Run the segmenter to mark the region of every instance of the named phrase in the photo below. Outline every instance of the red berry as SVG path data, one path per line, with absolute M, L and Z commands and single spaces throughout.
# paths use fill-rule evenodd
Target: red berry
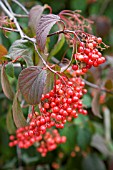
M 78 71 L 78 65 L 72 65 L 72 69 L 76 71 L 77 69 Z
M 57 113 L 58 111 L 59 113 L 59 109 L 56 105 L 53 109 L 53 112 Z
M 44 108 L 47 109 L 49 108 L 49 103 L 44 103 Z
M 102 43 L 102 39 L 103 38 L 99 37 L 98 36 L 97 41 L 100 45 Z

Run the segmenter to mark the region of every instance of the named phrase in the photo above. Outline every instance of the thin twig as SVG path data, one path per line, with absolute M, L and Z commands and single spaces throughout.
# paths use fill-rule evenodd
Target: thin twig
M 20 7 L 22 8 L 24 12 L 28 15 L 29 13 L 26 9 L 20 2 L 16 0 L 11 0 L 14 2 Z
M 88 81 L 84 79 L 82 80 L 86 83 L 85 84 L 91 87 L 99 90 L 113 95 L 113 91 L 108 90 L 104 88 L 99 87 L 99 86 Z
M 75 36 L 75 31 L 68 30 L 64 29 L 64 30 L 57 31 L 50 34 L 47 36 L 49 37 L 54 35 L 63 33 L 64 34 L 71 33 L 69 34 L 74 34 Z
M 0 29 L 6 30 L 6 31 L 19 32 L 17 29 L 9 28 L 0 26 Z
M 20 18 L 28 18 L 28 15 L 16 14 L 14 12 L 14 16 Z
M 51 71 L 56 74 L 57 74 L 57 72 L 47 65 L 46 61 L 45 61 L 39 52 L 37 48 L 36 43 L 34 43 L 34 46 L 37 53 L 45 66 Z
M 58 34 L 64 33 L 64 30 L 59 30 L 61 31 L 57 31 L 52 33 L 47 36 L 48 37 Z
M 11 19 L 14 21 L 15 25 L 16 26 L 19 33 L 22 39 L 26 39 L 32 42 L 33 43 L 37 41 L 33 38 L 31 38 L 26 35 L 25 35 L 20 26 L 16 18 L 15 16 L 14 18 L 14 14 L 12 10 L 12 13 L 9 11 L 3 3 L 3 2 L 0 1 L 0 5 L 1 7 L 4 11 L 10 18 Z
M 8 0 L 4 0 L 4 2 L 6 5 L 8 9 L 11 13 L 13 13 L 12 9 L 7 1 Z
M 2 1 L 0 1 L 0 5 L 1 7 L 4 11 L 10 18 L 11 19 L 13 19 L 13 16 L 10 12 L 5 6 Z
M 0 4 L 5 13 L 13 20 L 19 32 L 22 39 L 24 38 L 24 34 L 17 20 L 14 16 L 13 13 L 10 12 L 3 3 L 3 2 L 0 1 Z
M 79 42 L 80 40 L 77 34 L 76 35 L 76 31 L 74 31 L 63 29 L 64 30 L 57 31 L 52 33 L 47 36 L 48 37 L 58 34 L 62 34 L 60 33 L 67 34 L 73 34 L 78 40 Z M 81 30 L 81 32 L 82 32 L 82 31 Z
M 35 50 L 39 56 L 46 68 L 47 68 L 52 72 L 57 75 L 58 75 L 65 85 L 66 85 L 66 83 L 62 77 L 58 72 L 54 70 L 48 65 L 39 52 L 37 48 L 36 43 L 34 43 Z

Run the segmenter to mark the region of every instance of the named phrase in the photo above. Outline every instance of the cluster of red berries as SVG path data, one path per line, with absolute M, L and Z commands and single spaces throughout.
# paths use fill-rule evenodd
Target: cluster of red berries
M 45 132 L 45 133 L 41 135 L 38 131 L 35 131 L 37 127 L 37 126 L 33 129 L 31 129 L 31 125 L 27 125 L 29 126 L 19 128 L 16 132 L 16 136 L 12 135 L 10 137 L 11 142 L 9 144 L 10 148 L 11 147 L 18 145 L 20 149 L 21 148 L 22 148 L 26 149 L 33 145 L 33 144 L 37 144 L 38 145 L 37 147 L 37 151 L 40 152 L 43 157 L 46 156 L 47 152 L 56 149 L 57 145 L 63 143 L 67 142 L 66 141 L 66 137 L 64 136 L 60 136 L 60 135 L 58 131 L 59 130 L 54 129 L 49 132 Z M 32 120 L 31 123 L 33 122 Z
M 48 93 L 44 95 L 43 93 L 41 100 L 40 113 L 36 112 L 35 111 L 32 115 L 31 112 L 28 116 L 29 120 L 29 124 L 27 126 L 19 128 L 16 132 L 16 136 L 12 136 L 11 134 L 10 138 L 11 142 L 9 144 L 10 147 L 17 145 L 21 148 L 25 148 L 26 149 L 33 145 L 35 143 L 40 143 L 39 147 L 37 149 L 42 155 L 42 156 L 46 155 L 47 152 L 56 148 L 57 144 L 66 142 L 65 141 L 65 137 L 60 137 L 57 130 L 53 130 L 53 134 L 52 136 L 49 132 L 45 132 L 49 129 L 54 126 L 57 128 L 63 128 L 66 121 L 70 121 L 73 118 L 77 118 L 79 112 L 80 113 L 86 115 L 87 111 L 83 108 L 82 100 L 81 99 L 82 97 L 87 91 L 84 87 L 85 84 L 80 77 L 72 78 L 68 79 L 68 78 L 62 76 L 60 79 L 56 80 L 56 82 L 52 90 Z
M 46 132 L 43 138 L 44 140 L 40 142 L 40 145 L 37 149 L 38 153 L 39 151 L 43 157 L 45 157 L 48 151 L 52 151 L 56 149 L 58 144 L 65 143 L 66 141 L 66 137 L 64 136 L 59 136 L 61 135 L 57 132 L 59 131 L 55 129 L 54 128 L 50 134 L 50 132 Z
M 42 105 L 41 109 L 40 107 L 41 114 L 49 117 L 51 121 L 49 126 L 53 125 L 57 128 L 63 128 L 66 121 L 70 121 L 73 118 L 77 118 L 79 113 L 86 115 L 87 113 L 88 112 L 84 109 L 83 108 L 82 100 L 81 99 L 83 96 L 87 91 L 84 87 L 85 84 L 80 77 L 72 78 L 61 77 L 63 78 L 61 79 L 56 80 L 56 82 L 52 90 L 48 93 L 44 95 L 43 94 L 41 99 Z
M 46 123 L 48 123 L 48 120 L 42 116 L 40 116 L 38 112 L 33 113 L 35 114 L 31 114 L 31 113 L 28 115 L 29 119 L 29 124 L 27 126 L 19 128 L 16 132 L 16 136 L 15 137 L 11 135 L 9 139 L 13 141 L 9 143 L 9 146 L 13 146 L 18 145 L 20 149 L 21 148 L 25 148 L 26 149 L 33 145 L 36 142 L 40 142 L 38 141 L 42 140 L 42 135 L 45 134 L 46 130 L 45 122 Z
M 102 43 L 102 39 L 100 38 L 101 37 L 97 38 L 93 36 L 90 37 L 90 36 L 85 39 L 85 42 L 80 42 L 80 44 L 78 48 L 78 52 L 73 56 L 77 63 L 78 64 L 74 64 L 72 67 L 73 70 L 77 72 L 75 73 L 81 75 L 87 72 L 87 70 L 91 68 L 92 66 L 97 67 L 101 64 L 105 62 L 105 58 L 102 56 L 101 52 L 99 52 L 98 48 L 101 48 L 100 44 Z

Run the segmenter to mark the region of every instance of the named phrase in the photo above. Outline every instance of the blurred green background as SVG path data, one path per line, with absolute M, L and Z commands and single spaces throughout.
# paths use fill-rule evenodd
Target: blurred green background
M 113 170 L 113 94 L 101 92 L 99 100 L 97 100 L 98 98 L 97 90 L 94 89 L 87 86 L 88 92 L 84 97 L 83 100 L 84 105 L 87 106 L 88 116 L 84 116 L 80 115 L 78 119 L 74 120 L 74 122 L 66 124 L 64 129 L 60 131 L 61 134 L 67 136 L 67 142 L 61 145 L 54 151 L 48 153 L 46 157 L 42 158 L 38 152 L 37 153 L 34 146 L 26 150 L 17 148 L 9 148 L 8 144 L 9 140 L 9 135 L 7 130 L 6 121 L 7 114 L 10 108 L 11 108 L 12 102 L 7 99 L 6 98 L 2 91 L 1 84 L 0 86 L 0 169 L 3 170 L 52 170 L 56 169 L 61 170 Z M 105 86 L 109 90 L 113 91 L 113 0 L 39 0 L 41 1 L 35 0 L 18 0 L 29 10 L 35 5 L 39 4 L 42 5 L 47 4 L 51 6 L 53 10 L 53 13 L 58 14 L 62 10 L 66 9 L 77 10 L 81 10 L 82 15 L 94 21 L 93 28 L 93 34 L 97 36 L 101 36 L 106 44 L 110 46 L 109 50 L 105 50 L 103 54 L 107 59 L 106 65 L 97 69 L 93 69 L 89 72 L 85 78 L 96 85 L 97 79 L 101 79 L 101 81 Z M 0 29 L 0 44 L 3 44 L 8 50 L 11 44 L 17 39 L 19 39 L 19 35 L 16 33 L 7 33 L 8 39 Z M 10 0 L 9 2 L 11 6 L 16 13 L 24 14 L 22 10 Z M 19 19 L 19 23 L 26 32 L 28 31 L 27 19 Z M 15 78 L 10 80 L 15 88 L 16 83 L 19 72 L 20 74 L 20 69 L 16 67 L 15 72 Z M 94 109 L 99 109 L 102 118 L 97 117 L 94 115 L 97 110 Z M 0 15 L 4 15 L 2 11 L 0 11 Z

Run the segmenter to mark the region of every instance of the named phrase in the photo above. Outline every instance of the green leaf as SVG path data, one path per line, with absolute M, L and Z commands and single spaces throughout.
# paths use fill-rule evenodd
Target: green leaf
M 104 129 L 102 124 L 98 122 L 94 121 L 91 123 L 93 123 L 95 130 L 96 134 L 97 132 L 98 134 L 103 136 L 104 134 Z
M 76 10 L 77 9 L 78 10 L 82 10 L 82 11 L 86 9 L 87 5 L 87 1 L 86 0 L 82 1 L 84 0 L 78 0 L 74 1 L 76 0 L 71 0 L 70 3 L 70 5 L 71 9 Z
M 105 88 L 109 90 L 113 89 L 113 83 L 112 79 L 107 79 L 104 86 L 105 86 Z
M 17 157 L 13 157 L 13 158 L 7 161 L 2 168 L 4 169 L 2 170 L 6 170 L 6 169 L 10 170 L 14 168 L 17 161 Z M 15 170 L 17 170 L 16 168 Z
M 32 104 L 30 105 L 35 105 L 39 103 L 43 92 L 47 76 L 47 71 L 43 69 L 42 68 L 42 67 L 33 66 L 28 68 L 27 68 L 23 70 L 22 71 L 19 76 L 19 86 L 20 90 L 24 97 L 27 103 Z
M 47 72 L 47 76 L 44 89 L 43 93 L 45 94 L 49 92 L 53 89 L 54 81 L 54 73 L 48 70 Z
M 9 76 L 13 78 L 14 76 L 14 68 L 12 62 L 9 62 L 6 66 L 6 72 Z
M 12 45 L 9 50 L 9 52 L 8 56 L 12 59 L 14 60 L 18 57 L 22 57 L 25 61 L 27 65 L 28 66 L 32 66 L 33 64 L 32 58 L 33 54 L 33 50 L 32 45 L 28 40 L 24 40 L 20 39 L 21 40 L 16 40 Z
M 38 161 L 39 159 L 39 157 L 35 156 L 34 157 L 30 157 L 30 156 L 26 154 L 22 154 L 22 158 L 23 162 L 27 164 L 27 165 Z
M 74 157 L 69 156 L 65 165 L 64 169 L 59 169 L 62 170 L 81 170 L 81 168 L 82 156 L 80 153 L 78 157 L 77 155 Z
M 69 152 L 73 151 L 74 148 L 76 144 L 76 138 L 77 134 L 76 130 L 76 126 L 74 125 L 68 126 L 68 125 L 63 129 L 62 129 L 60 133 L 62 137 L 63 136 L 66 136 L 67 140 L 65 141 L 67 142 L 62 145 L 61 146 L 61 147 L 64 151 L 66 153 L 71 153 Z
M 88 116 L 85 116 L 81 114 L 79 114 L 77 119 L 74 119 L 74 122 L 75 124 L 81 126 L 79 125 L 83 125 L 87 122 L 88 122 L 89 119 Z
M 13 116 L 11 108 L 8 112 L 6 119 L 7 129 L 9 133 L 10 134 L 14 134 L 16 129 L 13 119 Z
M 90 154 L 86 157 L 83 159 L 82 164 L 82 170 L 106 170 L 105 166 L 101 159 L 96 155 L 98 154 L 93 153 L 95 154 Z
M 20 104 L 18 100 L 18 92 L 17 92 L 14 99 L 12 109 L 13 113 L 13 117 L 15 124 L 17 128 L 23 127 L 27 125 L 27 123 L 22 111 L 21 106 L 20 108 Z
M 77 138 L 76 136 L 77 140 L 77 142 L 78 146 L 82 149 L 86 149 L 89 144 L 91 140 L 91 133 L 88 129 L 79 127 L 77 134 Z
M 82 100 L 83 104 L 84 105 L 88 108 L 92 107 L 91 106 L 92 99 L 91 99 L 90 95 L 86 94 L 84 95 Z
M 6 67 L 2 66 L 1 71 L 1 83 L 3 91 L 7 98 L 12 100 L 14 97 L 14 93 L 11 86 L 6 73 L 5 68 Z
M 106 103 L 107 107 L 109 108 L 112 113 L 113 111 L 113 96 L 112 95 L 108 97 Z
M 63 34 L 60 34 L 57 42 L 53 48 L 50 52 L 48 59 L 50 59 L 50 58 L 58 53 L 62 47 L 65 41 L 65 38 Z

